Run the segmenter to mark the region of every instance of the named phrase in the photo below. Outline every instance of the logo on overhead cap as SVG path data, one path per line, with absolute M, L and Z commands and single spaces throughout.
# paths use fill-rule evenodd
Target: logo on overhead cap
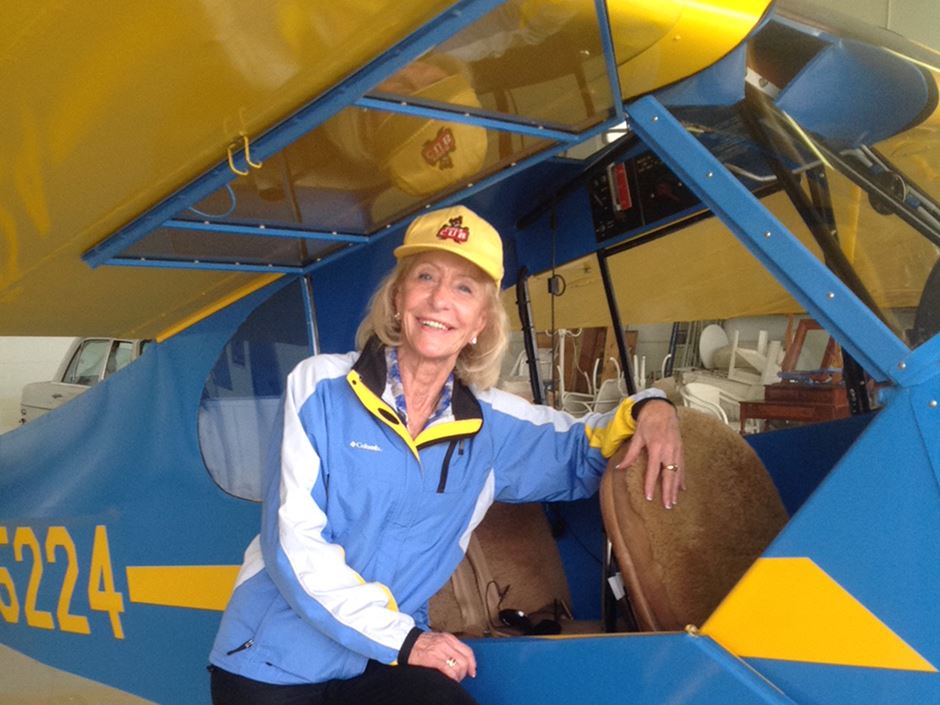
M 463 225 L 463 220 L 462 216 L 457 216 L 449 220 L 447 224 L 443 225 L 439 230 L 436 237 L 443 240 L 453 240 L 458 243 L 464 243 L 469 239 L 470 229 Z
M 422 157 L 430 166 L 439 168 L 441 170 L 455 167 L 450 155 L 456 150 L 456 140 L 452 131 L 449 127 L 442 127 L 438 131 L 434 139 L 429 140 L 424 143 L 422 147 Z

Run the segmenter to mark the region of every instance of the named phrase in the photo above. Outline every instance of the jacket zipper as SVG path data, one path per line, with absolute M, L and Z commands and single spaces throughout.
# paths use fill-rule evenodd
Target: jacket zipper
M 250 639 L 245 642 L 239 646 L 225 653 L 227 656 L 231 656 L 242 651 L 249 649 L 253 646 L 253 639 Z
M 437 489 L 437 493 L 443 493 L 445 489 L 448 477 L 451 458 L 457 445 L 457 440 L 451 440 L 443 461 L 439 483 Z

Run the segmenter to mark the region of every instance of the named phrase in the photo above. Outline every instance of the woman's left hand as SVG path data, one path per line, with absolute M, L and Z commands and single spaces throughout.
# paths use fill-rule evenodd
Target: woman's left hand
M 647 500 L 653 500 L 657 480 L 661 480 L 662 502 L 667 509 L 672 508 L 677 502 L 680 489 L 685 489 L 684 476 L 684 458 L 677 413 L 672 405 L 664 401 L 659 403 L 655 399 L 643 405 L 639 413 L 635 432 L 632 437 L 628 451 L 616 468 L 621 469 L 626 468 L 633 464 L 645 448 L 648 458 L 644 484 L 644 492 Z

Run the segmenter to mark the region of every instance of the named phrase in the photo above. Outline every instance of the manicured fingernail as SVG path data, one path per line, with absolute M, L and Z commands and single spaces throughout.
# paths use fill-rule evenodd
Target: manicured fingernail
M 648 501 L 652 501 L 653 497 L 651 494 L 647 494 L 646 496 L 646 500 Z

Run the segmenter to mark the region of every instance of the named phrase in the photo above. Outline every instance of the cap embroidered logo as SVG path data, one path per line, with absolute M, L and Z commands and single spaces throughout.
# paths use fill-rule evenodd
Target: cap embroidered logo
M 437 238 L 444 240 L 450 239 L 458 243 L 463 243 L 468 241 L 470 233 L 469 228 L 463 225 L 463 220 L 462 216 L 458 216 L 449 220 L 447 224 L 442 226 L 437 233 Z
M 422 158 L 431 166 L 437 166 L 440 170 L 453 168 L 454 164 L 450 154 L 456 151 L 456 139 L 452 130 L 448 127 L 442 127 L 438 131 L 434 139 L 425 141 L 422 147 Z

